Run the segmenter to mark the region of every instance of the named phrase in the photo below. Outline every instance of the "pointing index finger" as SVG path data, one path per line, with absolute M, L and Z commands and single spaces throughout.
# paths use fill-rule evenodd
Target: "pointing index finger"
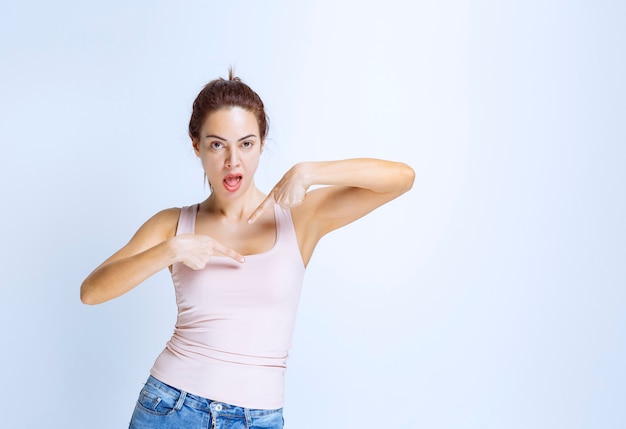
M 263 201 L 255 210 L 249 218 L 247 223 L 251 224 L 260 216 L 262 212 L 266 210 L 269 206 L 273 204 L 274 200 L 273 193 L 270 193 Z
M 214 242 L 213 246 L 216 254 L 224 256 L 229 257 L 241 263 L 245 262 L 245 258 L 239 253 L 232 249 L 225 246 L 218 242 Z

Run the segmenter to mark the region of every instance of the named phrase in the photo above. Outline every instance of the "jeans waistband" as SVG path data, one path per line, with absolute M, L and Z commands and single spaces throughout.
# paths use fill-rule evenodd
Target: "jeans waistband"
M 150 375 L 146 383 L 159 390 L 164 394 L 169 396 L 175 400 L 178 400 L 184 394 L 184 404 L 194 408 L 213 412 L 217 411 L 222 415 L 229 415 L 242 417 L 245 416 L 261 416 L 283 410 L 281 409 L 276 410 L 254 409 L 249 409 L 222 402 L 216 401 L 186 392 L 164 383 Z

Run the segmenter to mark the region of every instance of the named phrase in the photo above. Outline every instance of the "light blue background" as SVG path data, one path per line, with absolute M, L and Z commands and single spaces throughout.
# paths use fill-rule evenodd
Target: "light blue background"
M 149 369 L 171 333 L 175 317 L 174 294 L 166 271 L 121 298 L 94 308 L 79 304 L 80 281 L 100 262 L 125 243 L 142 223 L 159 209 L 193 203 L 205 198 L 201 170 L 185 134 L 191 103 L 204 82 L 226 74 L 229 65 L 264 98 L 271 120 L 270 138 L 258 175 L 258 184 L 267 191 L 294 162 L 365 156 L 405 161 L 417 171 L 414 190 L 367 217 L 323 239 L 308 268 L 287 379 L 286 428 L 622 428 L 626 426 L 626 190 L 626 30 L 626 3 L 615 1 L 427 1 L 344 2 L 339 0 L 307 2 L 4 1 L 0 7 L 0 193 L 2 200 L 0 420 L 3 428 L 126 428 L 137 395 Z

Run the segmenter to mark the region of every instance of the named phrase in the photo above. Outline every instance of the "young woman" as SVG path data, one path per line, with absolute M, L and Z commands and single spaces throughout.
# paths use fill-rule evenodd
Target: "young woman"
M 100 265 L 86 278 L 81 287 L 81 300 L 87 304 L 98 304 L 124 294 L 161 269 L 169 267 L 175 287 L 178 313 L 174 334 L 156 361 L 140 394 L 130 424 L 130 428 L 281 428 L 285 369 L 304 272 L 317 243 L 324 235 L 357 219 L 410 189 L 414 179 L 414 171 L 405 164 L 374 159 L 358 159 L 324 162 L 303 162 L 293 166 L 267 195 L 256 188 L 254 178 L 268 130 L 263 103 L 257 94 L 230 71 L 229 80 L 217 79 L 207 84 L 194 101 L 189 131 L 194 151 L 200 159 L 211 188 L 211 195 L 201 203 L 187 207 L 167 209 L 156 214 L 141 227 L 127 244 Z M 309 192 L 311 185 L 326 185 Z

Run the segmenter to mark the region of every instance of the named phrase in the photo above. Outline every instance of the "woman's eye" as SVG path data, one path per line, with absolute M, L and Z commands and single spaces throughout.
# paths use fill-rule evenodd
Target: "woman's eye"
M 253 146 L 253 142 L 249 141 L 244 141 L 242 144 L 243 147 L 246 148 L 251 148 Z
M 223 146 L 224 145 L 220 142 L 212 142 L 210 145 L 211 148 L 214 149 L 221 149 Z

